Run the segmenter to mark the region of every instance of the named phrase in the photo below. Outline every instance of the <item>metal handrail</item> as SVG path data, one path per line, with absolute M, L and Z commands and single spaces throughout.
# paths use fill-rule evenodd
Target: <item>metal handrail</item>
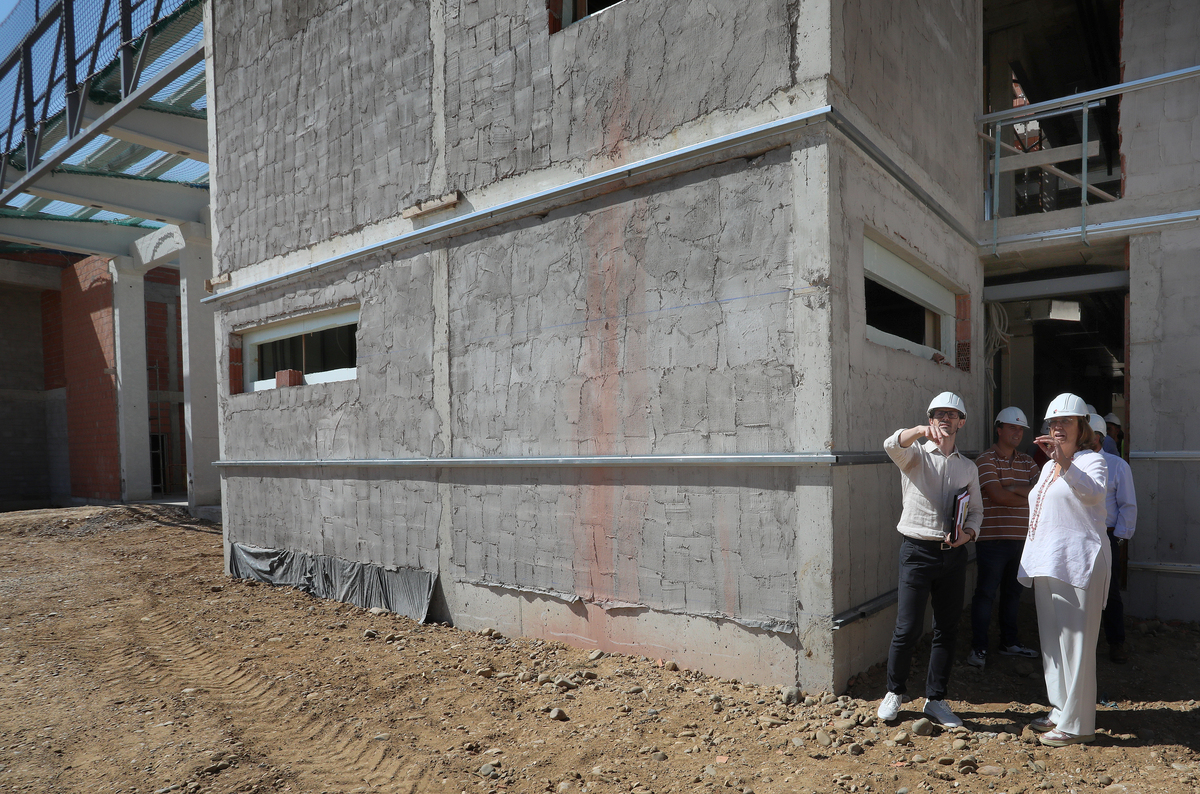
M 1024 121 L 1026 117 L 1045 111 L 1068 107 L 1146 88 L 1154 87 L 1200 75 L 1200 66 L 1191 67 L 1075 94 L 1060 98 L 977 116 L 977 123 L 983 125 L 1013 119 Z

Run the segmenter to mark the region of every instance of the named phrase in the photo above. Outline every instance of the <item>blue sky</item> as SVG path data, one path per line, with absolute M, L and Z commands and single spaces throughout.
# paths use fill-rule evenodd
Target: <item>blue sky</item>
M 17 0 L 0 0 L 0 21 L 5 20 L 13 8 L 16 4 Z

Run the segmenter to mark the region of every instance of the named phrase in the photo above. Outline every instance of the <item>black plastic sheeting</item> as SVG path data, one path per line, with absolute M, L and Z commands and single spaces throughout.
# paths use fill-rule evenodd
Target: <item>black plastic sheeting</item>
M 268 549 L 232 543 L 230 553 L 230 574 L 235 577 L 297 588 L 318 597 L 349 603 L 365 608 L 377 607 L 424 622 L 427 617 L 437 575 L 433 572 L 409 568 L 386 568 L 382 566 L 290 550 Z

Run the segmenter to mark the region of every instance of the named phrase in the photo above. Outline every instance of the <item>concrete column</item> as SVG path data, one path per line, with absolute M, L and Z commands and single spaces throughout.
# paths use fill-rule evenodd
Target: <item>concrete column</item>
M 194 512 L 198 506 L 220 505 L 221 501 L 219 473 L 212 463 L 219 458 L 219 443 L 217 397 L 217 369 L 213 309 L 199 301 L 205 296 L 204 280 L 213 276 L 211 247 L 205 239 L 190 236 L 179 256 L 183 342 L 183 372 L 189 509 Z
M 114 329 L 117 377 L 119 440 L 123 500 L 128 501 L 146 500 L 152 497 L 149 433 L 148 390 L 145 321 L 145 296 L 143 274 L 129 257 L 118 257 L 110 263 L 113 285 Z

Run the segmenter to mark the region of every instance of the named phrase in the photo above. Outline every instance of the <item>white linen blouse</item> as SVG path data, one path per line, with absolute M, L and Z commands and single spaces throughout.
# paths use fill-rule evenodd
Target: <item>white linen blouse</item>
M 1043 466 L 1037 485 L 1031 493 L 1030 528 L 1018 569 L 1018 582 L 1030 588 L 1035 577 L 1053 577 L 1081 590 L 1086 588 L 1097 560 L 1111 573 L 1111 553 L 1106 533 L 1106 503 L 1107 465 L 1102 454 L 1091 451 L 1077 451 L 1066 471 L 1055 477 L 1056 464 L 1052 459 Z M 1103 591 L 1106 600 L 1109 580 L 1106 576 Z

